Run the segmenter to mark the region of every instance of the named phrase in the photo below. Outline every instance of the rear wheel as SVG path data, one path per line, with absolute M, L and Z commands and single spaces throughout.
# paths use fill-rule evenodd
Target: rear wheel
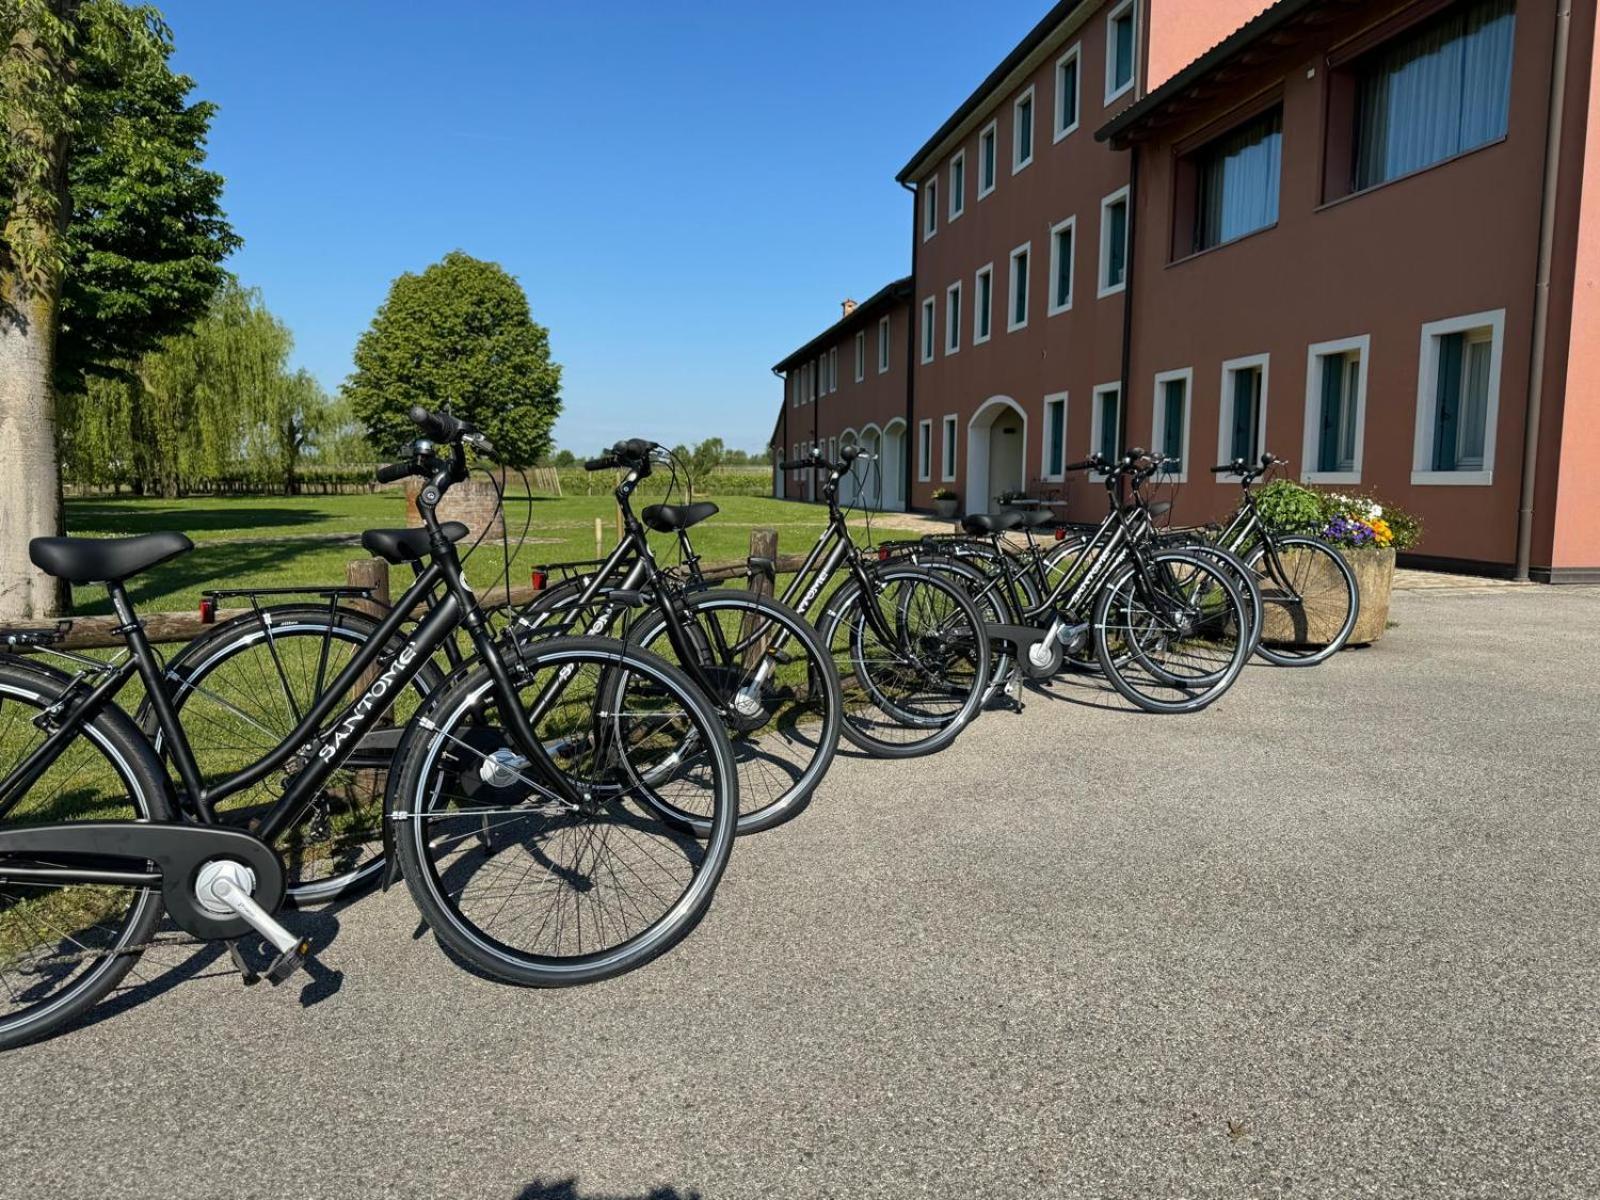
M 135 965 L 142 945 L 152 938 L 163 911 L 158 893 L 145 888 L 7 880 L 4 867 L 60 865 L 16 856 L 0 856 L 0 1050 L 43 1037 L 70 1023 L 111 991 Z M 0 826 L 96 820 L 171 820 L 164 779 L 148 744 L 120 709 L 107 709 L 90 722 L 0 822 Z M 34 723 L 59 697 L 68 680 L 58 672 L 0 662 L 0 779 L 10 774 L 48 735 Z
M 334 679 L 376 633 L 378 622 L 364 614 L 309 605 L 270 608 L 227 624 L 186 648 L 166 669 L 173 700 L 205 783 L 228 779 L 281 745 Z M 385 718 L 338 768 L 296 825 L 278 837 L 275 847 L 285 862 L 289 904 L 321 903 L 344 897 L 377 880 L 383 868 L 382 809 L 387 776 L 400 730 L 423 699 L 443 682 L 441 672 L 430 663 L 399 696 Z M 242 825 L 270 810 L 304 764 L 291 760 L 289 767 L 221 801 L 217 816 L 226 823 Z M 166 748 L 147 701 L 139 716 L 158 751 Z M 391 657 L 405 644 L 398 636 L 388 650 Z M 388 656 L 372 670 L 382 672 Z

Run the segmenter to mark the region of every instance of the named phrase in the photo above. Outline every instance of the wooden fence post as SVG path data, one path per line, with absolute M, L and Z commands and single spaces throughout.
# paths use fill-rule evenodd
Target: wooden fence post
M 595 533 L 595 558 L 598 559 L 604 558 L 604 534 L 603 519 L 596 516 L 594 529 Z
M 774 575 L 777 555 L 777 530 L 770 528 L 752 528 L 749 538 L 749 556 L 766 558 L 774 563 Z M 764 632 L 753 628 L 754 617 L 747 617 L 740 635 L 740 642 L 753 638 L 746 652 L 745 665 L 747 670 L 754 669 L 767 651 L 767 638 Z M 774 592 L 774 577 L 765 572 L 752 570 L 748 582 L 749 590 L 765 598 L 770 598 Z
M 371 600 L 353 600 L 352 605 L 378 620 L 388 615 L 390 604 L 389 566 L 386 560 L 375 558 L 349 560 L 346 566 L 346 584 L 352 587 L 370 588 L 372 592 Z M 357 682 L 352 699 L 365 694 L 378 678 L 382 668 L 375 664 Z

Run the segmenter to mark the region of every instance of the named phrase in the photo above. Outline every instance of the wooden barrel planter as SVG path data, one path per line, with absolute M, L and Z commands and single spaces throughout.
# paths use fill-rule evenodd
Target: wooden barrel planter
M 1369 645 L 1381 639 L 1387 627 L 1396 556 L 1394 549 L 1338 550 L 1351 568 L 1358 584 L 1360 611 L 1347 645 Z M 1263 638 L 1267 641 L 1325 642 L 1336 635 L 1345 615 L 1343 611 L 1319 611 L 1314 603 L 1294 611 L 1268 603 L 1263 628 Z M 1319 580 L 1314 575 L 1301 581 L 1305 592 L 1313 596 L 1324 590 L 1332 591 L 1336 583 L 1341 592 L 1342 584 L 1335 580 L 1336 569 L 1331 563 L 1318 570 L 1326 571 L 1329 578 Z M 1291 578 L 1297 578 L 1304 565 L 1296 560 L 1301 557 L 1291 550 L 1284 555 L 1284 565 Z

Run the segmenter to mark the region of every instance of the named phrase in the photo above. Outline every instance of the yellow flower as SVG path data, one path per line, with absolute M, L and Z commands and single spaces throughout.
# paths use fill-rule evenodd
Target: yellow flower
M 1387 547 L 1393 543 L 1393 531 L 1384 519 L 1379 518 L 1369 522 L 1369 527 L 1373 530 L 1375 543 L 1380 547 Z

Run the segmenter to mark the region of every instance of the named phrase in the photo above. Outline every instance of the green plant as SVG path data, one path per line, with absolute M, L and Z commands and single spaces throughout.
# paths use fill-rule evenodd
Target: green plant
M 1327 517 L 1323 495 L 1287 479 L 1279 479 L 1262 488 L 1256 495 L 1257 505 L 1262 518 L 1268 526 L 1282 533 L 1305 533 L 1319 531 L 1326 523 Z
M 957 493 L 951 489 L 942 487 L 935 490 L 932 494 L 932 499 L 939 501 L 952 501 L 958 499 Z
M 1423 528 L 1418 517 L 1392 505 L 1385 505 L 1367 495 L 1311 489 L 1287 479 L 1276 480 L 1260 490 L 1256 497 L 1261 516 L 1270 527 L 1282 533 L 1309 534 L 1333 544 L 1349 548 L 1377 547 L 1408 551 L 1420 542 Z

